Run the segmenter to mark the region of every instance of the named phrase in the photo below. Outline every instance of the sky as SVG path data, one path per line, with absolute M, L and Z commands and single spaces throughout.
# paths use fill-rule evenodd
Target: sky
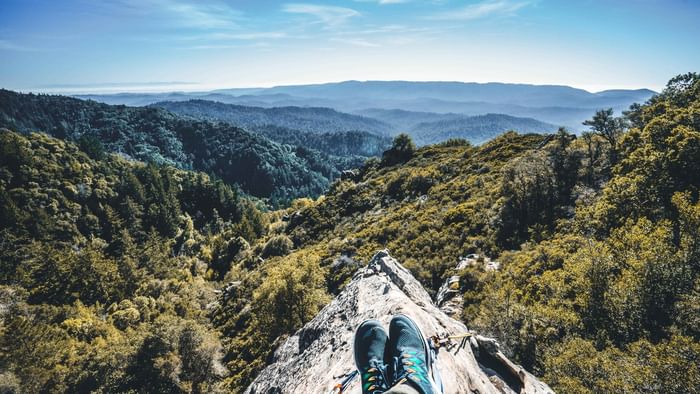
M 0 87 L 21 91 L 90 92 L 197 90 L 331 82 L 347 80 L 383 80 L 501 82 L 568 85 L 594 91 L 615 88 L 650 88 L 659 91 L 672 76 L 700 69 L 700 0 L 472 0 L 349 0 L 343 1 L 195 0 L 0 0 Z

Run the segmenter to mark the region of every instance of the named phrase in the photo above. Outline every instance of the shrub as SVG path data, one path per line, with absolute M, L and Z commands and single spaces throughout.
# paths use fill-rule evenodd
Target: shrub
M 292 241 L 288 236 L 284 235 L 279 235 L 271 238 L 265 245 L 261 253 L 263 258 L 286 255 L 290 252 L 294 245 Z

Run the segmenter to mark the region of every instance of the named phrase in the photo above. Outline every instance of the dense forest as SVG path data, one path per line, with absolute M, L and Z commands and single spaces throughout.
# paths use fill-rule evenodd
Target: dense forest
M 462 319 L 472 329 L 497 337 L 508 354 L 561 393 L 638 392 L 695 393 L 700 385 L 700 264 L 700 74 L 675 77 L 661 94 L 617 117 L 603 109 L 585 123 L 591 130 L 577 137 L 563 129 L 551 135 L 506 133 L 478 147 L 458 138 L 418 149 L 407 135 L 399 135 L 380 158 L 370 159 L 352 174 L 334 182 L 321 198 L 298 198 L 283 210 L 267 211 L 222 179 L 156 162 L 137 162 L 96 149 L 94 141 L 75 137 L 67 141 L 36 133 L 0 132 L 0 307 L 0 392 L 240 392 L 267 362 L 280 339 L 307 322 L 377 249 L 387 247 L 432 293 L 453 271 L 460 256 L 476 252 L 500 261 L 501 269 L 492 272 L 473 265 L 459 272 L 465 307 Z M 84 113 L 61 108 L 50 118 L 40 106 L 35 114 L 43 123 L 30 123 L 28 106 L 22 119 L 3 104 L 0 108 L 18 130 L 41 129 L 58 136 L 50 121 Z M 160 110 L 146 108 L 145 113 L 174 116 Z M 233 126 L 203 123 L 226 131 Z M 136 111 L 125 107 L 105 107 L 115 111 Z M 91 124 L 87 117 L 71 124 Z M 175 118 L 187 125 L 199 121 Z
M 237 184 L 246 192 L 258 197 L 269 198 L 273 205 L 283 204 L 296 197 L 320 195 L 343 170 L 357 166 L 367 157 L 362 155 L 332 156 L 304 145 L 289 145 L 277 143 L 259 134 L 250 132 L 226 123 L 198 120 L 179 116 L 158 108 L 143 108 L 114 106 L 60 96 L 22 94 L 0 89 L 0 126 L 20 132 L 42 131 L 59 138 L 74 141 L 99 155 L 105 150 L 149 163 L 163 164 L 206 172 L 230 184 Z
M 354 131 L 360 130 L 380 135 L 388 135 L 391 127 L 383 122 L 367 117 L 339 112 L 330 108 L 314 107 L 296 107 L 292 106 L 267 108 L 244 106 L 204 100 L 190 100 L 188 101 L 167 101 L 155 103 L 153 106 L 166 109 L 175 113 L 184 114 L 203 119 L 224 121 L 247 129 L 271 125 L 305 132 L 321 134 L 331 132 Z
M 359 167 L 367 158 L 380 155 L 391 143 L 391 138 L 385 135 L 391 127 L 368 118 L 341 113 L 328 108 L 308 108 L 292 107 L 270 108 L 247 107 L 203 100 L 192 100 L 178 102 L 161 102 L 151 105 L 182 115 L 204 120 L 226 122 L 260 134 L 278 143 L 304 147 L 322 152 L 333 157 L 336 161 L 345 159 L 355 167 Z
M 151 390 L 157 392 L 183 390 L 201 392 L 223 375 L 221 339 L 208 319 L 210 305 L 216 298 L 214 281 L 226 275 L 233 257 L 266 231 L 265 218 L 255 205 L 239 196 L 235 189 L 206 175 L 163 166 L 138 164 L 113 155 L 94 160 L 76 146 L 38 133 L 25 136 L 3 129 L 0 133 L 0 246 L 2 317 L 0 353 L 0 384 L 2 392 L 67 392 Z
M 488 114 L 476 116 L 456 116 L 440 120 L 419 122 L 406 131 L 415 141 L 419 145 L 433 144 L 457 138 L 467 140 L 473 144 L 481 144 L 509 130 L 516 130 L 522 133 L 550 133 L 557 130 L 557 126 L 529 118 L 522 118 L 499 114 Z
M 363 111 L 381 117 L 383 122 L 369 117 L 346 114 L 327 108 L 278 107 L 274 108 L 249 107 L 203 100 L 161 102 L 151 105 L 180 114 L 206 120 L 220 120 L 260 133 L 277 142 L 311 147 L 331 155 L 356 155 L 368 157 L 380 155 L 390 142 L 386 135 L 395 135 L 405 131 L 418 145 L 433 144 L 456 138 L 466 139 L 474 144 L 481 144 L 509 130 L 517 130 L 523 133 L 549 133 L 557 130 L 557 126 L 534 119 L 492 113 L 474 116 L 453 113 L 443 114 L 394 110 L 369 110 Z M 347 147 L 347 152 L 337 152 L 333 147 Z

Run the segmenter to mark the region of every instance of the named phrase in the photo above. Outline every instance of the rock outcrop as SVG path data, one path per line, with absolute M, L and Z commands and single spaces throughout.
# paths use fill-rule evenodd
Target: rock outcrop
M 436 306 L 420 283 L 402 266 L 384 250 L 376 254 L 366 268 L 360 269 L 343 291 L 312 320 L 287 340 L 276 350 L 272 364 L 263 370 L 245 392 L 251 394 L 294 393 L 325 393 L 330 391 L 343 375 L 355 369 L 352 348 L 354 330 L 364 319 L 377 319 L 387 326 L 392 315 L 402 313 L 409 315 L 417 322 L 427 336 L 437 335 L 442 337 L 468 333 L 466 325 L 451 318 Z M 552 393 L 551 389 L 525 370 L 509 361 L 499 350 L 496 341 L 472 333 L 462 341 L 456 339 L 452 345 L 439 349 L 437 363 L 446 393 Z M 357 378 L 344 393 L 361 393 Z
M 438 307 L 449 316 L 458 318 L 461 314 L 463 310 L 463 298 L 460 289 L 460 275 L 453 275 L 446 280 L 440 288 L 436 296 L 435 302 Z M 479 266 L 485 271 L 492 271 L 500 269 L 500 263 L 492 260 L 487 257 L 474 254 L 470 254 L 465 257 L 461 257 L 455 268 L 458 272 L 469 266 Z

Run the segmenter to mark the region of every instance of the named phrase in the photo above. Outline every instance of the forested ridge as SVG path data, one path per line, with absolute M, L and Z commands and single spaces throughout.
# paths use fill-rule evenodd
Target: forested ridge
M 188 115 L 203 119 L 224 121 L 247 128 L 253 128 L 263 126 L 272 125 L 305 132 L 321 134 L 329 132 L 356 131 L 364 131 L 379 135 L 388 135 L 391 127 L 383 122 L 367 117 L 339 112 L 330 108 L 312 107 L 297 107 L 293 106 L 266 108 L 237 105 L 213 101 L 192 99 L 187 101 L 165 101 L 152 104 L 152 106 L 166 109 L 176 113 Z
M 6 130 L 0 133 L 0 252 L 2 268 L 1 304 L 0 387 L 9 392 L 241 392 L 267 363 L 280 340 L 306 323 L 377 249 L 387 248 L 433 293 L 452 273 L 461 255 L 481 253 L 501 262 L 499 271 L 471 265 L 459 273 L 465 308 L 462 319 L 470 329 L 498 338 L 508 355 L 562 393 L 695 393 L 700 385 L 700 264 L 700 75 L 688 74 L 673 79 L 662 93 L 618 117 L 602 109 L 587 124 L 592 131 L 576 136 L 564 130 L 549 135 L 506 133 L 478 147 L 458 138 L 418 149 L 407 135 L 399 135 L 381 158 L 369 159 L 362 167 L 332 184 L 323 197 L 297 199 L 283 210 L 267 211 L 220 179 L 162 164 L 144 164 L 101 152 L 87 141 L 66 142 L 38 133 L 25 135 Z
M 530 118 L 523 118 L 500 114 L 486 114 L 477 116 L 455 116 L 451 118 L 435 121 L 419 122 L 408 129 L 408 134 L 420 145 L 439 143 L 451 139 L 458 138 L 465 139 L 474 144 L 481 144 L 509 130 L 516 130 L 521 133 L 550 133 L 557 130 L 556 126 Z
M 269 198 L 273 205 L 284 203 L 295 197 L 320 195 L 341 171 L 358 165 L 365 157 L 331 157 L 327 154 L 301 145 L 294 146 L 276 143 L 261 135 L 249 132 L 228 123 L 206 121 L 178 116 L 162 109 L 115 106 L 61 96 L 22 94 L 0 89 L 0 126 L 20 132 L 42 131 L 59 138 L 74 141 L 96 152 L 104 150 L 119 153 L 144 162 L 171 165 L 181 168 L 203 171 L 215 176 L 230 184 L 238 184 L 246 192 L 258 197 Z
M 41 134 L 22 135 L 3 129 L 0 134 L 0 247 L 2 318 L 0 349 L 0 383 L 3 392 L 42 392 L 135 391 L 170 392 L 179 390 L 204 391 L 225 374 L 220 336 L 208 319 L 208 305 L 216 300 L 216 281 L 228 272 L 233 256 L 266 231 L 265 217 L 252 202 L 241 198 L 235 189 L 206 175 L 163 166 L 138 164 L 111 154 L 95 161 L 72 144 Z
M 225 122 L 262 135 L 278 143 L 304 147 L 322 152 L 331 156 L 334 160 L 348 162 L 354 167 L 359 167 L 366 158 L 379 155 L 391 144 L 391 139 L 387 136 L 390 126 L 369 118 L 341 113 L 328 108 L 309 108 L 291 107 L 269 108 L 248 107 L 204 100 L 188 100 L 190 101 L 160 102 L 150 105 L 153 107 L 162 108 L 178 114 L 204 120 Z M 350 168 L 347 164 L 344 168 Z

